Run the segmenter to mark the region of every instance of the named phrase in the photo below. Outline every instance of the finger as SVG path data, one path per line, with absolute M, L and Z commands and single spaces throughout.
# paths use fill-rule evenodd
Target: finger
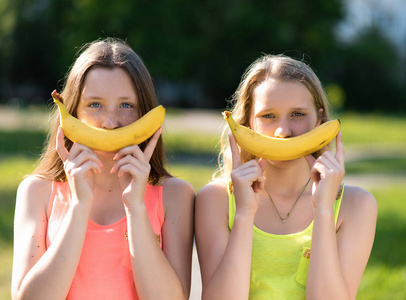
M 263 176 L 261 175 L 259 176 L 258 176 L 255 182 L 254 181 L 252 186 L 255 193 L 256 193 L 264 189 L 265 184 L 265 180 Z
M 328 152 L 323 153 L 323 155 L 318 158 L 317 161 L 314 166 L 320 171 L 322 171 L 335 170 L 338 165 L 338 163 L 332 153 Z M 323 167 L 322 169 L 319 167 Z
M 262 176 L 263 174 L 267 160 L 262 158 L 260 158 L 258 162 L 259 167 L 260 165 L 261 171 Z M 261 180 L 263 181 L 258 181 L 258 188 L 259 190 L 263 190 L 265 187 L 265 180 Z M 263 176 L 262 178 L 264 179 Z
M 65 146 L 64 135 L 61 125 L 60 127 L 59 125 L 56 138 L 56 150 L 60 157 L 63 163 L 64 162 L 65 162 L 68 157 L 69 153 Z
M 152 156 L 158 141 L 160 136 L 162 132 L 162 127 L 160 127 L 154 134 L 148 143 L 144 150 L 144 154 L 148 161 L 150 160 Z
M 146 161 L 145 156 L 144 154 L 138 145 L 134 145 L 130 146 L 120 149 L 118 153 L 117 152 L 113 159 L 114 160 L 120 160 L 127 156 L 132 156 L 136 158 L 141 159 L 144 157 L 144 158 Z
M 84 172 L 85 173 L 92 170 L 96 173 L 99 174 L 101 173 L 101 169 L 98 163 L 94 161 L 87 161 L 78 168 L 80 170 Z
M 232 169 L 235 169 L 242 165 L 241 159 L 238 147 L 235 139 L 233 135 L 231 134 L 229 134 L 229 138 L 230 148 L 232 156 Z
M 316 160 L 316 158 L 312 155 L 306 155 L 305 158 L 309 165 L 310 169 L 312 168 Z
M 79 159 L 91 160 L 95 162 L 101 167 L 103 167 L 103 164 L 100 159 L 94 151 L 88 147 L 81 144 L 75 143 L 74 143 L 70 150 L 68 155 L 67 160 L 74 161 L 77 163 Z
M 127 174 L 131 175 L 134 178 L 140 178 L 144 177 L 145 179 L 148 178 L 148 173 L 149 175 L 150 168 L 142 168 L 144 167 L 138 165 L 134 165 L 129 163 L 130 164 L 123 164 L 118 170 L 118 177 L 121 177 Z
M 131 155 L 127 155 L 119 160 L 112 168 L 110 172 L 111 174 L 115 173 L 124 165 L 130 164 L 138 167 L 142 167 L 144 165 L 148 168 L 150 167 L 149 163 L 145 161 L 144 163 L 140 162 L 141 161 L 137 158 Z
M 320 181 L 321 175 L 320 171 L 321 165 L 319 162 L 315 162 L 311 170 L 310 176 L 312 180 L 315 184 Z
M 335 156 L 337 160 L 340 164 L 340 165 L 344 166 L 345 156 L 343 143 L 342 136 L 342 132 L 340 131 L 337 136 L 336 139 L 336 154 Z

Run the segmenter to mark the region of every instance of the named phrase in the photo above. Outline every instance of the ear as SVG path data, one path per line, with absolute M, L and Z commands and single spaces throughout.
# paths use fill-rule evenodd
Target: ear
M 321 107 L 318 111 L 318 120 L 316 124 L 316 127 L 320 125 L 321 125 L 322 116 L 324 111 L 323 107 L 322 109 Z

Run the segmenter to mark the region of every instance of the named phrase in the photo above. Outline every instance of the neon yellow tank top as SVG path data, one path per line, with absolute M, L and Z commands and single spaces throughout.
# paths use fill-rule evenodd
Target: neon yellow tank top
M 302 231 L 297 233 L 282 235 L 271 234 L 261 230 L 254 225 L 253 228 L 253 243 L 251 267 L 249 300 L 279 299 L 305 299 L 305 294 L 307 274 L 309 263 L 312 234 L 313 224 L 313 220 L 310 225 Z M 229 193 L 229 227 L 231 231 L 234 220 L 236 208 L 234 194 Z M 335 220 L 336 225 L 344 188 L 342 188 L 334 206 Z

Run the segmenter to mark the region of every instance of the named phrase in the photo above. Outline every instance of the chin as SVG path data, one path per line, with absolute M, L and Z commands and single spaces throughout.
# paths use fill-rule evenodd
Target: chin
M 95 153 L 99 156 L 97 157 L 109 158 L 114 159 L 112 158 L 116 155 L 117 151 L 115 152 L 111 152 L 99 151 L 95 151 Z
M 286 167 L 294 165 L 299 162 L 302 158 L 297 158 L 299 159 L 289 160 L 281 161 L 271 160 L 267 160 L 267 162 L 271 165 L 276 168 L 281 168 L 281 169 Z

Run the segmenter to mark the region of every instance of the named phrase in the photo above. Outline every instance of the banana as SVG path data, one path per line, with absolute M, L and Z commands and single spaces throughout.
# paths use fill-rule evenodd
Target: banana
M 260 134 L 244 126 L 237 124 L 233 119 L 230 111 L 224 111 L 223 115 L 227 122 L 236 141 L 241 148 L 250 153 L 258 157 L 278 161 L 293 160 L 313 153 L 321 149 L 333 140 L 340 130 L 340 120 L 332 120 L 325 123 L 302 135 L 290 138 L 275 138 L 263 135 Z
M 60 115 L 60 122 L 65 135 L 68 138 L 73 142 L 82 144 L 94 150 L 109 152 L 113 152 L 128 146 L 142 143 L 154 134 L 161 126 L 164 120 L 165 114 L 165 109 L 161 105 L 156 107 L 135 122 L 127 126 L 111 130 L 99 128 L 86 124 L 69 114 L 63 102 L 62 96 L 54 90 L 52 94 L 54 101 L 58 106 Z

